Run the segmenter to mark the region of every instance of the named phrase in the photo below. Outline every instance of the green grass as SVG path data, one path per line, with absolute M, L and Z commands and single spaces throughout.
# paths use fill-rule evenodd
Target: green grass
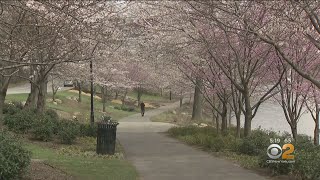
M 55 150 L 48 148 L 33 144 L 27 144 L 26 148 L 32 152 L 32 159 L 39 159 L 43 160 L 47 163 L 56 167 L 80 179 L 87 180 L 87 179 L 102 180 L 110 179 L 111 180 L 134 180 L 138 179 L 138 175 L 135 169 L 128 161 L 121 159 L 107 159 L 96 157 L 71 156 L 69 156 L 57 153 Z
M 183 104 L 183 106 L 169 111 L 164 112 L 150 118 L 151 121 L 156 122 L 163 122 L 172 123 L 185 126 L 186 125 L 190 125 L 194 123 L 200 124 L 201 123 L 212 125 L 212 117 L 204 113 L 203 112 L 202 119 L 196 120 L 191 120 L 192 110 L 192 106 L 191 106 L 188 104 Z
M 6 100 L 15 101 L 26 101 L 27 97 L 28 97 L 28 93 L 24 93 L 22 94 L 10 94 L 6 95 Z
M 66 118 L 70 118 L 75 113 L 80 113 L 80 120 L 85 123 L 88 123 L 90 118 L 90 96 L 82 95 L 82 101 L 83 102 L 79 103 L 73 100 L 68 99 L 67 97 L 78 97 L 78 94 L 74 92 L 64 91 L 59 91 L 56 95 L 56 99 L 58 99 L 62 100 L 62 104 L 58 104 L 56 105 L 51 102 L 47 102 L 46 105 L 49 108 L 68 113 L 69 115 L 66 116 Z M 137 113 L 138 111 L 129 112 L 127 111 L 118 110 L 111 107 L 109 106 L 119 106 L 118 104 L 112 103 L 110 101 L 106 103 L 106 114 L 110 115 L 114 120 L 118 120 L 124 117 Z M 100 99 L 98 99 L 94 98 L 94 102 L 95 116 L 97 121 L 104 114 L 102 111 L 102 103 Z M 11 94 L 6 96 L 6 100 L 9 101 L 26 101 L 28 94 L 24 93 L 26 94 Z M 47 99 L 50 99 L 52 97 L 52 93 L 48 93 Z
M 143 101 L 154 102 L 174 102 L 176 101 L 176 97 L 173 96 L 174 100 L 173 98 L 171 101 L 169 99 L 170 98 L 166 96 L 154 95 L 146 93 L 143 93 L 141 97 L 142 102 Z M 128 96 L 134 99 L 137 99 L 137 92 L 135 91 L 133 91 L 128 93 Z

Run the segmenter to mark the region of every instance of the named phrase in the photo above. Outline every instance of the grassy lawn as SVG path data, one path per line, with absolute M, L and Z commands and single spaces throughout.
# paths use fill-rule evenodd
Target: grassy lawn
M 192 114 L 192 105 L 187 103 L 186 103 L 180 108 L 176 108 L 176 109 L 164 112 L 156 116 L 151 117 L 150 120 L 154 122 L 162 122 L 171 123 L 184 126 L 186 125 L 190 125 L 194 123 L 200 124 L 201 123 L 209 124 L 212 125 L 212 115 L 204 112 L 202 117 L 204 118 L 200 120 L 191 120 Z
M 56 94 L 56 99 L 59 99 L 63 102 L 60 104 L 54 104 L 51 102 L 47 102 L 47 107 L 53 109 L 57 110 L 60 115 L 64 118 L 72 118 L 73 115 L 76 115 L 80 121 L 84 123 L 88 123 L 90 118 L 90 96 L 82 95 L 82 102 L 80 103 L 74 100 L 68 99 L 71 97 L 78 97 L 78 93 L 67 91 L 61 91 Z M 124 117 L 134 114 L 138 112 L 138 110 L 131 112 L 119 110 L 112 108 L 115 106 L 119 106 L 119 104 L 111 103 L 109 100 L 106 105 L 106 113 L 102 113 L 102 104 L 101 99 L 95 98 L 94 99 L 95 118 L 98 119 L 104 114 L 111 116 L 114 120 L 118 120 Z M 6 100 L 13 101 L 26 101 L 28 94 L 10 94 L 6 96 Z M 53 94 L 49 93 L 47 99 L 51 99 L 52 95 Z
M 144 101 L 153 102 L 157 102 L 166 103 L 175 102 L 178 98 L 173 96 L 171 101 L 170 101 L 168 96 L 166 96 L 152 95 L 147 93 L 143 93 L 141 97 L 141 100 Z M 134 99 L 138 98 L 137 97 L 137 92 L 135 91 L 133 91 L 128 93 L 128 96 Z
M 44 160 L 44 162 L 59 168 L 59 169 L 64 171 L 75 177 L 77 179 L 81 179 L 85 180 L 89 179 L 100 180 L 134 180 L 138 179 L 138 175 L 134 167 L 130 163 L 123 159 L 119 158 L 106 158 L 87 156 L 72 156 L 59 153 L 55 149 L 49 148 L 34 144 L 28 143 L 30 144 L 26 144 L 26 148 L 32 152 L 32 158 L 37 159 Z

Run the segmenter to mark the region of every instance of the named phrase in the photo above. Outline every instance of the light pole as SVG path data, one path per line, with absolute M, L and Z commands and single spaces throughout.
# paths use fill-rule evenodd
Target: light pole
M 91 84 L 91 105 L 90 120 L 90 124 L 92 128 L 94 124 L 94 116 L 93 101 L 93 69 L 92 60 L 90 60 L 90 68 Z

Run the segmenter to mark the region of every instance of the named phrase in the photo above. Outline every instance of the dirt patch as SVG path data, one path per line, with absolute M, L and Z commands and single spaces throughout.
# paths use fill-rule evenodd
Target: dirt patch
M 63 171 L 53 167 L 40 160 L 32 160 L 30 165 L 29 167 L 29 171 L 25 178 L 22 179 L 26 180 L 75 180 L 76 178 L 68 174 Z

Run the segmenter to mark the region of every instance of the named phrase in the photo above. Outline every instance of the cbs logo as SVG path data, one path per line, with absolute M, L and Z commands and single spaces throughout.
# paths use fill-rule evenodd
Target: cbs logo
M 294 146 L 291 144 L 284 144 L 281 149 L 281 146 L 277 144 L 271 144 L 268 148 L 267 150 L 267 154 L 269 158 L 273 159 L 277 159 L 281 157 L 282 159 L 286 160 L 290 160 L 294 159 L 294 155 L 291 154 L 294 152 Z

